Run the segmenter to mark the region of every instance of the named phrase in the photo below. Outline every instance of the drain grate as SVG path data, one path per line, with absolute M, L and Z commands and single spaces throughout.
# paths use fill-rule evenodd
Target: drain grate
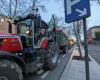
M 73 56 L 73 60 L 83 60 L 84 62 L 85 58 L 86 57 L 75 56 Z M 89 57 L 88 56 L 88 60 L 91 61 Z

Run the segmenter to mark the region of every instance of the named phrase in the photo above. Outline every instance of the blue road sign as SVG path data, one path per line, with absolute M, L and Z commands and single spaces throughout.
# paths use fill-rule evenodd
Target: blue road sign
M 81 19 L 86 18 L 90 16 L 90 4 L 89 0 L 64 0 L 65 8 L 65 22 L 69 23 L 70 22 L 76 21 Z

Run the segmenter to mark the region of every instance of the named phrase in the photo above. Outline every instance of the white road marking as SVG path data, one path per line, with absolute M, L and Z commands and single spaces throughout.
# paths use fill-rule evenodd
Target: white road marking
M 38 71 L 37 72 L 38 75 L 44 72 L 44 70 L 42 69 Z
M 41 79 L 43 79 L 51 72 L 49 71 L 45 72 L 41 77 Z
M 61 57 L 65 57 L 67 55 L 65 54 Z

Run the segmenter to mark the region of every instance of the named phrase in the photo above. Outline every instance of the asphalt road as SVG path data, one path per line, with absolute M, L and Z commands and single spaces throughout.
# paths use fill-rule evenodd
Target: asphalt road
M 94 58 L 96 62 L 100 65 L 100 45 L 89 45 L 88 48 L 89 54 Z
M 26 80 L 59 80 L 59 79 L 61 76 L 65 67 L 66 67 L 68 61 L 70 57 L 73 50 L 70 50 L 68 54 L 60 54 L 59 61 L 58 59 L 58 64 L 54 70 L 50 71 L 51 70 L 46 71 L 42 70 L 38 71 L 34 74 L 32 74 L 29 76 L 28 76 Z

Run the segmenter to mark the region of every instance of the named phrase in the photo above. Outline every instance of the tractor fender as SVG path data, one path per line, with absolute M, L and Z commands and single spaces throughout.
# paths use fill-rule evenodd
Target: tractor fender
M 48 44 L 54 42 L 53 39 L 48 39 L 47 37 L 43 37 L 39 45 L 38 46 L 34 46 L 35 48 L 39 48 L 44 49 L 46 48 Z
M 48 41 L 49 41 L 47 37 L 45 37 L 41 40 L 40 47 L 40 48 L 45 49 L 47 47 L 48 43 Z
M 24 61 L 17 56 L 9 52 L 1 51 L 0 52 L 0 59 L 6 59 L 16 62 L 21 68 L 23 72 L 23 75 L 28 75 L 28 72 Z

